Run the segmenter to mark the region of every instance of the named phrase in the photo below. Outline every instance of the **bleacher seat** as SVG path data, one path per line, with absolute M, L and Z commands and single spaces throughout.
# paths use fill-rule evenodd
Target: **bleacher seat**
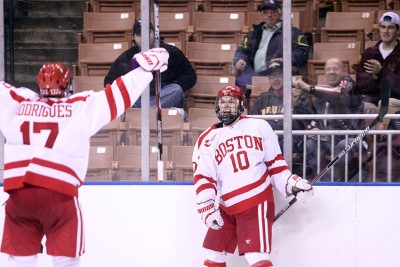
M 127 42 L 123 42 L 119 43 L 98 43 L 90 44 L 80 43 L 78 47 L 78 66 L 74 65 L 74 76 L 78 76 L 78 74 L 81 76 L 105 76 L 108 72 L 112 64 L 118 56 L 128 49 L 129 45 Z
M 339 0 L 340 7 L 342 12 L 364 11 L 374 11 L 386 9 L 386 1 L 384 0 Z
M 115 170 L 113 147 L 111 146 L 90 146 L 89 156 L 88 169 L 86 177 L 86 181 L 101 180 L 111 180 L 112 176 L 112 170 Z
M 193 181 L 193 169 L 192 158 L 194 147 L 195 146 L 180 146 L 174 145 L 172 148 L 172 159 L 171 157 L 172 165 L 172 170 L 173 176 L 175 179 L 173 180 L 180 181 Z
M 194 145 L 198 138 L 201 133 L 213 124 L 218 123 L 220 122 L 216 115 L 215 110 L 215 108 L 190 108 L 188 112 L 188 145 Z
M 372 36 L 372 31 L 375 19 L 375 11 L 365 11 L 363 12 L 327 12 L 325 27 L 321 28 L 320 33 L 320 42 L 325 43 L 352 42 L 361 42 L 361 47 L 360 53 L 364 48 L 365 41 L 370 39 Z
M 176 46 L 183 51 L 186 51 L 186 43 L 189 39 L 192 33 L 192 28 L 190 22 L 190 17 L 189 12 L 160 12 L 159 15 L 160 30 L 160 34 L 164 39 L 165 43 L 179 43 L 180 47 Z
M 113 12 L 133 12 L 137 13 L 139 11 L 140 7 L 140 1 L 138 0 L 90 0 L 88 6 L 87 11 L 94 12 L 104 13 Z
M 240 45 L 242 41 L 245 34 L 249 31 L 249 27 L 245 25 L 245 14 L 242 12 L 231 13 L 219 12 L 194 12 L 193 15 L 193 34 L 195 42 L 208 43 L 235 43 Z
M 237 43 L 228 43 L 224 44 L 216 43 L 210 43 L 188 42 L 186 50 L 186 55 L 188 59 L 196 71 L 197 75 L 202 75 L 209 76 L 213 75 L 218 76 L 230 76 L 234 75 L 234 69 L 232 65 L 232 59 L 237 48 Z
M 324 74 L 324 67 L 327 59 L 334 57 L 338 58 L 342 60 L 346 66 L 347 70 L 349 74 L 355 73 L 355 70 L 351 67 L 355 64 L 358 64 L 361 55 L 360 50 L 361 42 L 349 42 L 345 43 L 318 43 L 314 44 L 313 55 L 312 59 L 308 60 L 307 64 L 308 82 L 314 85 L 317 81 L 318 75 Z
M 101 90 L 105 87 L 103 86 L 104 82 L 104 77 L 102 76 L 75 76 L 73 79 L 73 90 L 74 94 L 81 92 L 90 90 L 97 91 Z
M 117 169 L 117 180 L 126 180 L 141 181 L 142 157 L 142 146 L 129 146 L 118 146 L 117 149 L 116 161 Z M 158 180 L 157 175 L 158 147 L 154 146 L 151 146 L 149 153 L 149 163 L 150 175 L 149 180 L 154 181 Z M 163 151 L 162 158 L 164 162 L 164 166 L 166 166 L 168 161 L 168 146 L 163 146 Z M 164 171 L 164 177 L 166 178 L 167 171 Z M 166 169 L 166 167 L 163 168 Z
M 82 42 L 93 43 L 107 43 L 126 42 L 130 44 L 132 41 L 132 30 L 133 24 L 135 20 L 135 12 L 110 13 L 106 13 L 84 12 L 83 17 L 83 33 L 81 39 Z
M 257 11 L 257 10 L 259 6 L 262 2 L 261 1 L 243 0 L 203 0 L 202 3 L 203 11 L 208 12 L 246 12 Z
M 235 76 L 197 76 L 197 81 L 193 88 L 191 88 L 187 94 L 187 107 L 190 108 L 194 107 L 201 108 L 213 108 L 215 104 L 215 99 L 219 90 L 223 87 L 229 85 L 235 85 Z
M 184 120 L 184 116 L 176 109 L 162 108 L 162 130 L 163 144 L 169 147 L 171 152 L 172 145 L 181 145 L 183 138 L 183 132 L 182 132 Z M 141 145 L 141 129 L 142 131 L 141 114 L 142 110 L 139 108 L 129 108 L 126 112 L 126 137 L 125 144 L 130 145 Z M 157 109 L 150 109 L 149 114 L 150 145 L 157 145 L 157 122 L 156 118 L 157 114 Z

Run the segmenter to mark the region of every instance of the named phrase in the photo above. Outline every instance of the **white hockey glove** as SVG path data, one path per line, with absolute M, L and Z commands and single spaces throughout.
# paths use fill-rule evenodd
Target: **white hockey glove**
M 165 71 L 168 67 L 168 63 L 169 53 L 163 48 L 154 48 L 147 51 L 138 53 L 133 56 L 132 61 L 132 66 L 134 69 L 140 66 L 141 67 L 145 70 L 149 72 L 160 70 L 161 72 Z
M 210 228 L 215 230 L 219 230 L 224 224 L 223 218 L 222 218 L 219 210 L 215 209 L 215 205 L 214 200 L 209 200 L 207 201 L 202 203 L 198 203 L 198 211 L 201 216 L 202 219 L 206 225 Z
M 287 179 L 286 190 L 288 195 L 295 195 L 297 200 L 303 203 L 307 203 L 308 199 L 312 197 L 314 193 L 312 185 L 305 179 L 302 178 L 297 175 L 293 174 Z

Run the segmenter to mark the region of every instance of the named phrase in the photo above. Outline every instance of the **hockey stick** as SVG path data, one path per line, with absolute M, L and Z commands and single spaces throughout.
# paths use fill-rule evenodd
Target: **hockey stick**
M 388 105 L 390 94 L 390 85 L 388 79 L 382 79 L 380 84 L 381 107 L 377 117 L 364 129 L 362 133 L 361 133 L 350 143 L 333 159 L 331 161 L 323 170 L 319 172 L 315 178 L 309 183 L 313 185 L 343 156 L 348 153 L 350 149 L 362 139 L 377 123 L 382 121 L 383 118 L 386 114 L 388 110 Z M 295 196 L 289 203 L 276 214 L 274 218 L 274 221 L 278 220 L 297 200 Z
M 155 72 L 155 94 L 156 100 L 157 116 L 157 131 L 158 153 L 158 160 L 157 164 L 158 178 L 159 182 L 164 180 L 163 175 L 164 165 L 162 159 L 162 148 L 163 144 L 162 139 L 162 115 L 160 95 L 161 87 L 161 74 L 159 70 Z M 156 48 L 160 47 L 160 41 L 159 18 L 159 9 L 158 0 L 154 0 L 154 20 L 155 36 L 154 47 Z

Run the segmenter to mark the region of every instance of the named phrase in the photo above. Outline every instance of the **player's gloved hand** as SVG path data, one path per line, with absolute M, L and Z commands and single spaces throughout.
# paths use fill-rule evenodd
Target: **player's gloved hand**
M 202 219 L 206 225 L 210 228 L 215 230 L 219 230 L 224 224 L 223 218 L 222 218 L 219 210 L 215 208 L 215 205 L 214 200 L 208 200 L 208 201 L 196 204 L 198 205 L 198 211 L 201 216 Z
M 287 179 L 286 190 L 288 195 L 295 195 L 297 200 L 303 203 L 307 203 L 308 199 L 312 197 L 314 193 L 312 185 L 305 179 L 302 178 L 297 175 L 293 174 Z
M 161 72 L 165 71 L 168 67 L 168 63 L 169 53 L 163 48 L 154 48 L 147 51 L 135 54 L 131 61 L 132 66 L 134 69 L 140 66 L 141 67 L 145 70 L 149 72 L 160 70 Z

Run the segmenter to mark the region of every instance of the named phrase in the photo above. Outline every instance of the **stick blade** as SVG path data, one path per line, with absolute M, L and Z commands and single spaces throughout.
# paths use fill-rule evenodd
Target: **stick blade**
M 388 107 L 391 90 L 390 83 L 388 79 L 387 78 L 383 78 L 380 82 L 380 89 L 381 105 L 378 117 L 381 122 L 383 118 L 387 112 L 388 111 Z

